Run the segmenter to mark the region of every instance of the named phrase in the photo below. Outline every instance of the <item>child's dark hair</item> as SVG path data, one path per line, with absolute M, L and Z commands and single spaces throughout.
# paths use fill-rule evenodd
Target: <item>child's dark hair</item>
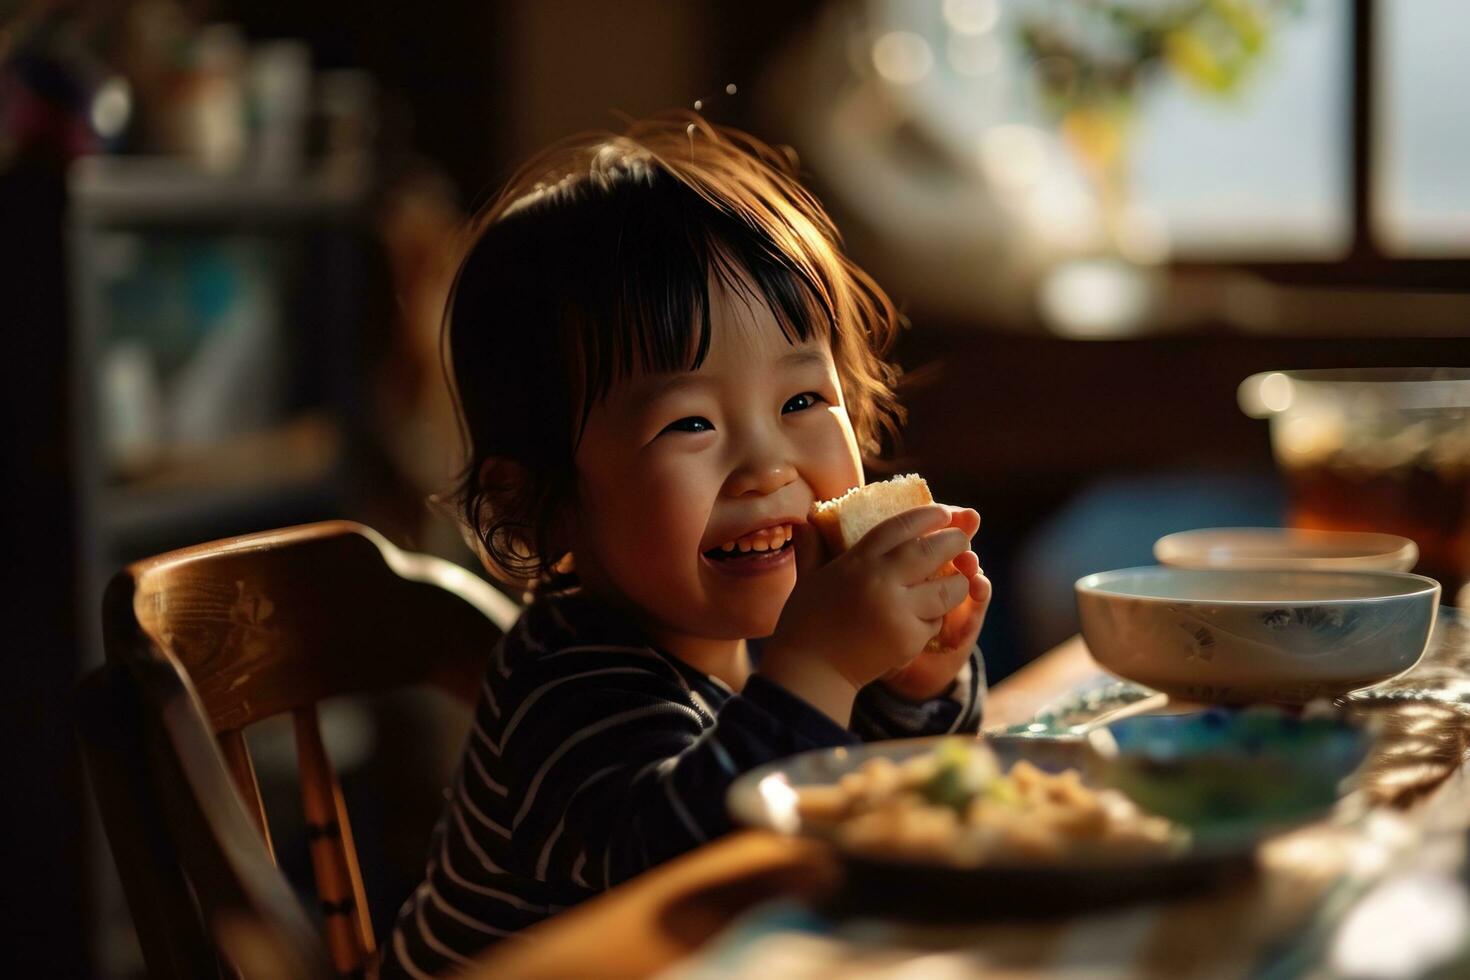
M 449 299 L 443 343 L 465 443 L 465 465 L 451 501 L 493 571 L 512 579 L 545 581 L 567 546 L 558 536 L 558 515 L 575 492 L 573 459 L 590 411 L 616 381 L 637 373 L 697 369 L 710 347 L 709 278 L 771 308 L 789 341 L 828 337 L 861 452 L 875 458 L 903 416 L 893 392 L 897 371 L 884 360 L 901 322 L 892 304 L 877 284 L 841 253 L 838 233 L 818 202 L 797 183 L 790 159 L 744 133 L 713 125 L 690 113 L 675 113 L 633 124 L 624 134 L 587 134 L 555 144 L 526 164 L 476 220 Z

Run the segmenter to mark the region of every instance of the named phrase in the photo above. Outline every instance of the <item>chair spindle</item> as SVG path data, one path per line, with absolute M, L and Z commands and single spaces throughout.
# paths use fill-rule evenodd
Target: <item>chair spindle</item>
M 272 863 L 277 861 L 257 777 L 247 743 L 241 729 L 219 733 L 217 740 L 224 755 L 232 776 L 252 817 L 260 831 Z
M 360 878 L 355 875 L 347 851 L 351 835 L 337 779 L 325 750 L 315 705 L 293 711 L 303 804 L 310 855 L 325 925 L 327 944 L 334 968 L 341 974 L 355 974 L 363 970 L 375 946 Z

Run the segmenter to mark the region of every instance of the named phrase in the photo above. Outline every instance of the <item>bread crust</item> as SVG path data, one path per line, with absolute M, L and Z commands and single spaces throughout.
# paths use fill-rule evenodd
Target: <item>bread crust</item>
M 837 554 L 851 547 L 876 524 L 901 512 L 934 502 L 926 481 L 916 474 L 903 474 L 887 480 L 850 489 L 841 496 L 813 504 L 809 519 L 821 535 L 830 553 Z

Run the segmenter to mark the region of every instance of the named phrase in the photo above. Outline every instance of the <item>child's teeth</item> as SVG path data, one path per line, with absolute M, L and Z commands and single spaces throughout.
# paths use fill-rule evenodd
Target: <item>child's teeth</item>
M 757 531 L 738 539 L 725 542 L 721 550 L 730 553 L 764 552 L 779 549 L 793 538 L 794 533 L 791 525 L 782 525 L 777 527 Z

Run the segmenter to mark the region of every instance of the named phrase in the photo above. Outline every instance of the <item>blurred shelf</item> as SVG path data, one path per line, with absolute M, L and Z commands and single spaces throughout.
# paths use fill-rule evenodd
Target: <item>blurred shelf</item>
M 71 319 L 72 401 L 70 447 L 76 488 L 79 609 L 98 609 L 108 581 L 123 563 L 183 546 L 248 532 L 352 514 L 368 443 L 362 337 L 367 324 L 378 322 L 380 300 L 371 285 L 378 272 L 368 182 L 332 178 L 323 172 L 277 181 L 249 173 L 211 174 L 181 159 L 93 156 L 78 161 L 70 171 L 66 228 Z M 164 442 L 118 466 L 109 451 L 108 385 L 106 347 L 120 316 L 114 283 L 130 283 L 124 239 L 169 238 L 166 248 L 226 248 L 237 235 L 273 236 L 259 247 L 274 253 L 278 244 L 287 244 L 271 271 L 281 285 L 280 334 L 288 339 L 278 369 L 289 385 L 289 403 L 312 408 L 260 431 L 184 447 Z M 79 625 L 84 663 L 101 662 L 100 617 L 84 616 Z M 154 285 L 163 300 L 189 305 L 188 282 L 164 277 Z M 236 303 L 218 314 L 259 316 L 248 304 Z
M 249 227 L 352 220 L 360 211 L 367 195 L 367 184 L 318 174 L 272 179 L 245 172 L 220 174 L 204 171 L 186 161 L 164 157 L 91 156 L 78 159 L 69 175 L 72 224 L 88 227 L 211 226 Z
M 96 505 L 100 527 L 110 537 L 128 544 L 164 539 L 177 532 L 223 528 L 225 533 L 286 514 L 329 510 L 342 499 L 346 483 L 342 434 L 332 421 L 319 415 L 306 415 L 270 430 L 247 434 L 222 443 L 178 453 L 156 461 L 128 481 L 101 486 Z
M 316 483 L 284 484 L 167 492 L 140 495 L 124 491 L 103 501 L 106 532 L 121 545 L 121 550 L 134 550 L 151 542 L 175 538 L 186 532 L 201 531 L 209 538 L 262 529 L 278 522 L 273 515 L 294 513 L 309 514 L 328 511 L 342 495 L 340 480 L 327 479 Z M 208 528 L 222 528 L 212 533 Z

